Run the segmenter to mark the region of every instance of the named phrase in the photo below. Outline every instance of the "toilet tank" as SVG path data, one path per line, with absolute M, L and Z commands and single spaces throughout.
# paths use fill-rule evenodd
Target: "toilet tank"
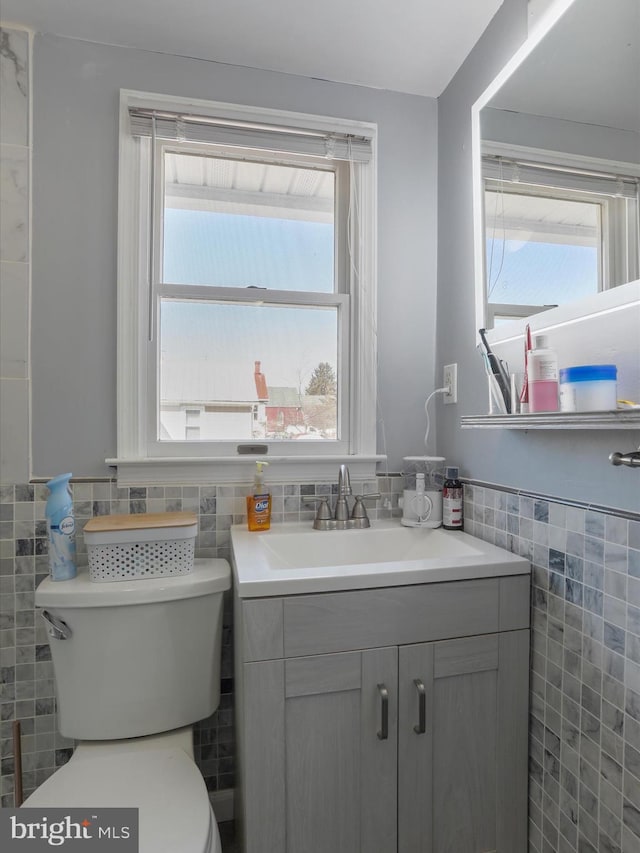
M 230 569 L 226 559 L 195 560 L 193 571 L 184 575 L 102 584 L 91 582 L 85 569 L 73 580 L 53 582 L 48 577 L 37 588 L 35 602 L 45 612 L 56 684 L 59 731 L 66 737 L 82 740 L 105 740 L 137 737 L 175 729 L 208 717 L 218 706 L 220 691 L 223 595 L 230 586 Z

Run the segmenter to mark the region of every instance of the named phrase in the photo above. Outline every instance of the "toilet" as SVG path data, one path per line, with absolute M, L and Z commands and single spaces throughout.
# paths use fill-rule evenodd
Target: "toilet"
M 86 569 L 70 580 L 54 582 L 47 578 L 38 587 L 35 600 L 47 625 L 56 682 L 58 725 L 61 734 L 79 742 L 71 758 L 24 801 L 23 806 L 36 808 L 57 807 L 133 807 L 139 809 L 139 852 L 149 853 L 222 853 L 219 833 L 203 777 L 193 759 L 192 724 L 209 716 L 218 706 L 220 694 L 223 594 L 230 586 L 230 565 L 223 559 L 196 559 L 189 573 L 113 583 L 92 583 Z

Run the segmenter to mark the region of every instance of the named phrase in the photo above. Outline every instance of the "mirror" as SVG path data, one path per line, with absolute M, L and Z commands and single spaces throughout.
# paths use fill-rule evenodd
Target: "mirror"
M 638 191 L 640 166 L 640 5 L 637 0 L 558 0 L 549 8 L 547 32 L 534 34 L 474 107 L 474 192 L 476 240 L 476 302 L 478 327 L 494 328 L 493 340 L 519 334 L 527 320 L 521 317 L 534 315 L 538 327 L 554 322 L 553 308 L 580 318 L 583 303 L 592 310 L 594 297 L 606 297 L 608 291 L 640 278 L 638 262 L 640 238 Z

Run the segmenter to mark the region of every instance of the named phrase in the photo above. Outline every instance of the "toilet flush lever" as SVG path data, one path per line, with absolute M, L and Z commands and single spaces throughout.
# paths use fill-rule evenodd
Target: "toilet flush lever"
M 47 610 L 42 610 L 42 616 L 47 625 L 49 636 L 54 639 L 64 640 L 70 638 L 72 634 L 71 628 L 62 620 L 54 616 Z

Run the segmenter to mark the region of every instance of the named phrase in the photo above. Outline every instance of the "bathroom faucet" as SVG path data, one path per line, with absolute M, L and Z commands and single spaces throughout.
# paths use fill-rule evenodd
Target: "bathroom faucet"
M 328 497 L 311 499 L 305 503 L 320 503 L 312 527 L 317 530 L 356 529 L 365 529 L 370 527 L 370 522 L 363 500 L 367 498 L 377 499 L 381 497 L 380 493 L 374 493 L 363 495 L 356 495 L 354 504 L 350 513 L 347 497 L 352 495 L 349 470 L 346 465 L 342 464 L 339 470 L 337 490 L 338 494 L 333 514 L 329 505 Z
M 352 495 L 352 491 L 350 481 L 349 469 L 346 465 L 342 464 L 339 469 L 338 484 L 338 495 L 335 507 L 334 516 L 335 520 L 344 521 L 349 520 L 349 509 L 347 497 Z

